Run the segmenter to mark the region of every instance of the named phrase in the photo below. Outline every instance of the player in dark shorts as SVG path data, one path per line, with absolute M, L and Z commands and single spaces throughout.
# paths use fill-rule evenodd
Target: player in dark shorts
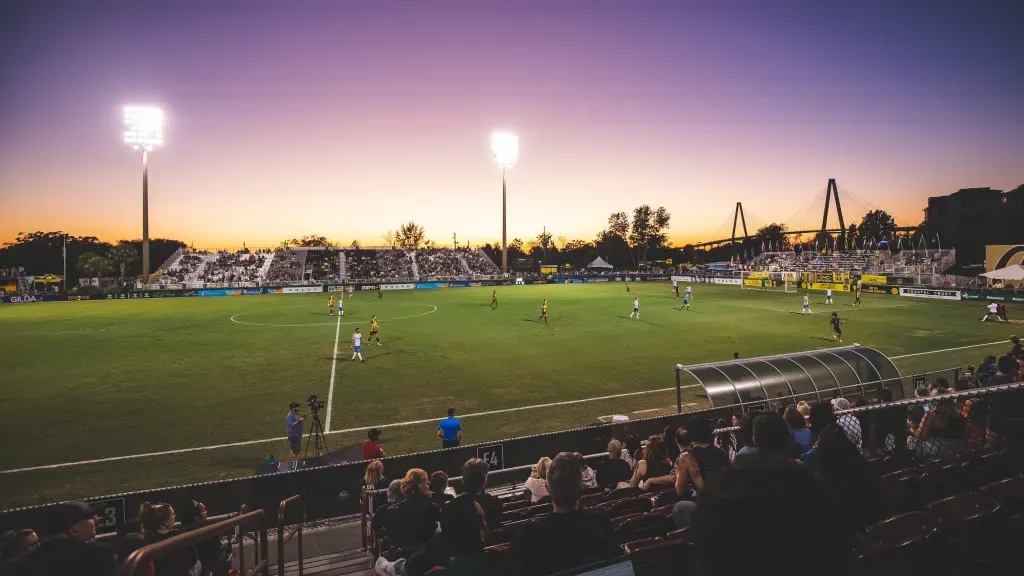
M 841 320 L 836 312 L 832 312 L 830 322 L 832 326 L 833 332 L 833 340 L 835 341 L 838 340 L 841 344 L 842 340 L 842 331 L 840 325 L 842 321 Z
M 382 299 L 382 289 L 380 285 L 378 285 L 378 299 Z
M 859 305 L 863 306 L 861 299 L 861 291 L 860 287 L 856 287 L 854 290 L 855 302 L 854 300 L 853 306 L 855 306 Z
M 492 306 L 497 307 L 498 305 L 498 301 L 495 289 L 493 292 L 492 290 L 492 298 L 491 303 L 488 307 Z

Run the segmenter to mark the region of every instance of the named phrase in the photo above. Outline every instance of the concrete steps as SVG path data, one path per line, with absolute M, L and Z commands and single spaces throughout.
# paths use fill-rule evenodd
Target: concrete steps
M 322 576 L 374 576 L 372 555 L 364 551 L 360 549 L 351 550 L 306 558 L 303 564 L 303 574 Z M 270 568 L 270 574 L 276 576 L 298 576 L 298 561 L 286 562 L 283 575 L 279 575 L 276 564 Z

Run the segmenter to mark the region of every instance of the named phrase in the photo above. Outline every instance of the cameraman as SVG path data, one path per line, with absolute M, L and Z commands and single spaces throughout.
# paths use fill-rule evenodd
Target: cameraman
M 301 443 L 303 432 L 303 423 L 304 418 L 298 415 L 300 404 L 296 402 L 291 402 L 290 409 L 286 417 L 287 435 L 291 452 L 294 457 L 298 458 L 301 447 Z

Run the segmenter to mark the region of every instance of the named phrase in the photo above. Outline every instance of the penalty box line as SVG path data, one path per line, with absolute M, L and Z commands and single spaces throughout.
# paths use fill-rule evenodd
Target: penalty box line
M 12 469 L 0 470 L 0 475 L 73 467 L 161 456 L 182 454 L 286 441 L 288 437 L 279 437 L 199 447 L 195 447 L 163 451 L 102 458 Z M 623 393 L 597 397 L 495 410 L 460 415 L 459 418 L 468 418 L 574 404 L 634 396 L 671 391 L 675 391 L 674 387 Z M 437 422 L 440 418 L 431 418 L 388 424 L 381 424 L 329 431 L 324 434 L 337 434 L 363 431 L 373 428 L 393 428 Z M 699 384 L 682 386 L 682 388 L 695 388 Z

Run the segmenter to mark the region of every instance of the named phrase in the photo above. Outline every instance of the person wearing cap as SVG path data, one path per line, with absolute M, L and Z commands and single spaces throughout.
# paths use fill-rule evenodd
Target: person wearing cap
M 117 570 L 113 551 L 109 548 L 93 541 L 96 535 L 95 516 L 87 503 L 80 501 L 70 501 L 55 505 L 47 522 L 48 536 L 38 551 L 9 566 L 6 574 L 21 576 L 53 575 L 98 576 L 111 576 Z
M 372 428 L 368 432 L 368 439 L 363 442 L 362 449 L 362 456 L 363 460 L 373 460 L 385 457 L 385 454 L 378 442 L 381 435 L 380 429 Z
M 837 423 L 843 430 L 849 439 L 859 451 L 862 447 L 862 428 L 859 420 L 854 414 L 845 414 L 838 417 Z M 851 404 L 847 399 L 840 397 L 832 401 L 833 410 L 837 412 L 851 409 Z
M 301 448 L 301 443 L 303 432 L 303 426 L 302 422 L 305 418 L 298 415 L 300 404 L 296 402 L 292 402 L 289 407 L 289 412 L 286 417 L 286 427 L 290 450 L 294 457 L 298 458 Z

